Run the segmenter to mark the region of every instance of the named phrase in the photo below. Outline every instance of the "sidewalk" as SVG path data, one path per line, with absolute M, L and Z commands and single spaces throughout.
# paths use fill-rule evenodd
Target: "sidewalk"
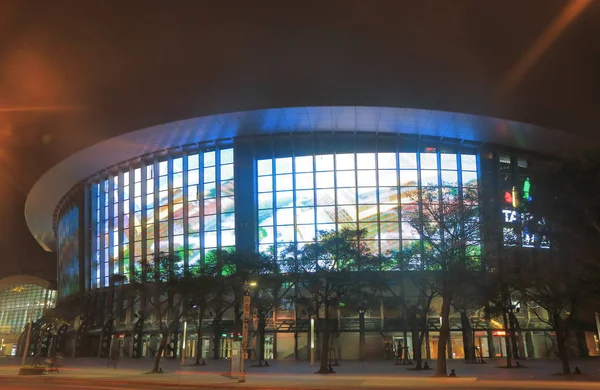
M 455 368 L 458 378 L 432 378 L 433 371 L 409 371 L 410 366 L 397 366 L 391 361 L 370 362 L 342 361 L 340 366 L 334 368 L 336 375 L 313 375 L 318 368 L 318 362 L 312 368 L 307 362 L 283 361 L 273 361 L 269 367 L 252 367 L 254 362 L 248 362 L 246 384 L 222 375 L 229 371 L 229 360 L 208 361 L 206 366 L 190 366 L 191 360 L 182 366 L 178 361 L 168 360 L 160 361 L 165 374 L 147 374 L 153 365 L 150 359 L 124 359 L 120 361 L 117 369 L 107 368 L 108 359 L 89 358 L 65 359 L 65 365 L 59 373 L 36 377 L 17 377 L 20 359 L 6 358 L 0 360 L 0 379 L 54 380 L 63 381 L 92 381 L 116 384 L 121 383 L 144 385 L 151 387 L 173 385 L 192 388 L 218 388 L 307 389 L 359 389 L 370 388 L 385 389 L 403 387 L 449 387 L 480 388 L 485 380 L 486 388 L 498 384 L 504 387 L 525 388 L 531 387 L 560 388 L 600 388 L 600 359 L 573 360 L 572 369 L 577 365 L 585 375 L 568 377 L 550 375 L 560 369 L 560 363 L 555 360 L 534 360 L 521 362 L 527 368 L 515 369 L 503 369 L 504 360 L 489 360 L 487 364 L 467 364 L 461 360 L 448 361 L 448 371 Z

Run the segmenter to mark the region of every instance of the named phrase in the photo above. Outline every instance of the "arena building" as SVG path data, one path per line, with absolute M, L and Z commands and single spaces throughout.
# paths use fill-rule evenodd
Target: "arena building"
M 0 279 L 0 356 L 16 356 L 19 350 L 19 338 L 28 323 L 35 322 L 41 318 L 45 310 L 54 308 L 56 301 L 56 289 L 49 282 L 34 276 L 24 275 L 17 275 Z
M 280 250 L 290 243 L 310 242 L 320 230 L 338 230 L 344 227 L 367 229 L 367 246 L 376 254 L 421 245 L 419 235 L 404 219 L 404 212 L 420 208 L 420 199 L 414 197 L 414 188 L 435 187 L 478 191 L 481 214 L 498 222 L 481 234 L 485 241 L 471 243 L 476 254 L 511 245 L 530 251 L 547 251 L 552 245 L 546 237 L 526 232 L 515 208 L 516 197 L 528 202 L 535 167 L 581 148 L 585 142 L 571 134 L 534 125 L 467 114 L 403 108 L 334 106 L 281 108 L 213 115 L 159 125 L 112 138 L 72 155 L 48 171 L 35 184 L 28 195 L 25 212 L 29 228 L 41 246 L 58 254 L 58 306 L 72 318 L 70 353 L 85 356 L 106 354 L 106 337 L 118 335 L 123 356 L 151 356 L 158 337 L 151 318 L 140 323 L 136 304 L 124 305 L 131 297 L 116 298 L 112 275 L 130 277 L 133 270 L 159 251 L 180 256 L 187 268 L 201 264 L 211 250 L 232 248 L 257 251 Z M 265 343 L 267 358 L 307 359 L 308 316 L 290 300 L 281 303 L 268 327 Z M 389 359 L 388 345 L 411 344 L 410 328 L 396 311 L 381 305 L 366 311 L 366 359 Z M 521 356 L 538 357 L 552 356 L 552 331 L 527 310 L 516 311 L 523 342 Z M 506 355 L 505 332 L 500 322 L 493 320 L 471 325 L 475 342 L 484 357 Z M 359 327 L 356 313 L 340 318 L 337 356 L 349 359 L 358 358 Z M 226 325 L 220 335 L 211 335 L 208 323 L 202 357 L 211 357 L 214 349 L 222 359 L 230 355 L 232 335 Z M 463 324 L 458 313 L 453 318 L 449 357 L 463 358 Z M 428 358 L 435 358 L 439 315 L 434 309 L 429 316 L 430 327 L 423 351 Z M 597 336 L 583 330 L 577 336 L 586 353 L 598 353 Z M 113 324 L 107 324 L 116 306 L 122 307 Z M 133 342 L 137 336 L 144 338 L 141 346 Z M 190 345 L 201 342 L 188 335 Z M 188 356 L 193 356 L 195 348 L 188 348 Z

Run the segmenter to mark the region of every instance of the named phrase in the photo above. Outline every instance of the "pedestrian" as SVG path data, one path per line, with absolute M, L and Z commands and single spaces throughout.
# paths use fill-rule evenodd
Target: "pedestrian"
M 113 347 L 111 351 L 109 353 L 109 358 L 108 367 L 112 366 L 110 365 L 112 364 L 115 370 L 116 368 L 120 357 L 119 348 L 117 347 Z

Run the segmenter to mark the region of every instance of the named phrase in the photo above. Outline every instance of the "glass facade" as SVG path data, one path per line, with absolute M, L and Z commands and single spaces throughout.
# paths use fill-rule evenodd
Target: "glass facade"
M 232 148 L 226 148 L 192 153 L 180 156 L 170 157 L 130 166 L 112 174 L 93 184 L 89 188 L 92 210 L 92 240 L 89 283 L 91 288 L 109 287 L 111 275 L 118 274 L 130 277 L 131 271 L 159 252 L 175 254 L 189 267 L 198 266 L 203 260 L 206 253 L 217 248 L 224 249 L 235 247 L 234 157 Z
M 281 250 L 291 243 L 303 244 L 312 241 L 321 230 L 365 229 L 367 242 L 373 254 L 384 254 L 404 248 L 422 245 L 418 232 L 408 223 L 407 216 L 421 209 L 420 193 L 425 187 L 446 194 L 458 194 L 462 191 L 471 190 L 478 191 L 478 160 L 476 155 L 453 152 L 441 152 L 434 148 L 427 148 L 422 151 L 398 152 L 322 154 L 262 159 L 257 160 L 258 241 L 259 251 Z
M 502 196 L 502 220 L 503 246 L 508 247 L 515 247 L 549 249 L 551 244 L 549 238 L 544 232 L 545 224 L 543 220 L 538 222 L 540 226 L 535 229 L 531 229 L 531 214 L 528 213 L 528 209 L 534 201 L 534 179 L 531 175 L 530 163 L 526 158 L 514 157 L 504 154 L 499 154 L 498 159 Z
M 345 228 L 366 230 L 366 243 L 374 255 L 384 255 L 409 249 L 417 261 L 429 248 L 411 222 L 415 214 L 425 217 L 423 194 L 439 193 L 439 206 L 463 202 L 466 191 L 471 192 L 469 207 L 481 208 L 478 202 L 482 176 L 479 152 L 469 146 L 409 141 L 393 137 L 359 137 L 345 135 L 338 137 L 284 137 L 243 141 L 235 151 L 231 142 L 197 146 L 140 157 L 101 172 L 86 184 L 83 204 L 75 202 L 59 216 L 57 227 L 59 270 L 58 284 L 62 297 L 87 289 L 110 287 L 112 275 L 118 274 L 130 278 L 131 272 L 160 252 L 177 255 L 187 267 L 199 267 L 211 250 L 240 247 L 278 254 L 291 243 L 302 245 L 314 240 L 319 231 L 341 230 Z M 546 248 L 550 245 L 546 237 L 526 231 L 526 213 L 518 214 L 535 196 L 535 180 L 526 159 L 489 151 L 485 164 L 489 185 L 496 192 L 485 195 L 495 197 L 502 189 L 502 223 L 497 225 L 504 246 Z M 469 250 L 475 258 L 481 254 L 481 242 L 469 242 Z M 236 196 L 239 203 L 236 215 Z M 483 213 L 498 212 L 486 209 Z
M 21 285 L 14 285 L 0 292 L 0 333 L 5 334 L 17 334 L 22 332 L 25 325 L 33 318 L 34 322 L 42 316 L 44 310 L 55 306 L 56 295 L 56 291 L 47 289 L 33 284 L 25 284 Z
M 57 234 L 58 254 L 58 290 L 62 296 L 67 296 L 79 292 L 80 283 L 79 276 L 79 255 L 80 251 L 79 244 L 79 207 L 74 206 L 63 215 L 58 224 Z

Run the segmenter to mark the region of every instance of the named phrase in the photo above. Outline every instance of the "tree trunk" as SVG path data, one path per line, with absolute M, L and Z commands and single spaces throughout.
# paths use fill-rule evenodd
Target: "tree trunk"
M 158 349 L 155 355 L 153 365 L 152 372 L 154 373 L 158 373 L 160 366 L 159 368 L 161 358 L 163 353 L 166 349 L 170 332 L 171 331 L 167 331 L 162 333 L 162 339 Z
M 196 331 L 197 335 L 196 356 L 195 361 L 195 365 L 200 365 L 200 360 L 202 359 L 201 354 L 202 356 L 202 328 L 204 313 L 205 311 L 203 306 L 200 306 L 200 308 L 198 311 L 197 322 L 197 327 Z
M 505 333 L 504 335 L 506 351 L 506 365 L 507 369 L 512 367 L 511 356 L 511 346 L 510 331 L 509 322 L 507 316 L 506 310 L 503 310 L 503 318 Z
M 324 324 L 322 327 L 323 332 L 322 333 L 321 342 L 320 367 L 318 373 L 325 374 L 329 373 L 328 367 L 329 345 L 329 324 L 330 312 L 329 314 L 330 305 L 328 300 L 325 300 L 324 307 Z
M 568 332 L 562 325 L 562 320 L 558 314 L 553 314 L 553 321 L 555 329 L 557 342 L 558 356 L 561 362 L 562 366 L 562 373 L 565 375 L 570 375 L 571 373 L 567 346 Z
M 364 311 L 360 311 L 359 314 L 359 354 L 361 362 L 366 360 L 365 351 L 365 319 L 365 315 Z
M 449 318 L 450 314 L 451 300 L 451 296 L 447 294 L 447 295 L 442 297 L 442 310 L 441 314 L 442 324 L 440 328 L 438 344 L 438 352 L 435 376 L 440 376 L 444 377 L 447 376 L 447 344 L 449 339 L 450 329 Z
M 418 315 L 415 311 L 412 316 L 413 320 L 412 321 L 412 340 L 413 356 L 416 362 L 415 370 L 422 370 L 422 357 L 421 348 L 423 336 L 424 331 L 422 334 L 419 324 L 419 320 Z
M 474 347 L 474 339 L 472 339 L 473 332 L 472 332 L 469 318 L 466 313 L 462 312 L 460 313 L 461 319 L 463 342 L 464 356 L 464 360 L 468 362 L 471 361 L 475 361 L 472 358 Z
M 216 360 L 220 358 L 219 355 L 219 346 L 221 335 L 221 317 L 222 316 L 218 315 L 214 317 L 213 322 L 213 360 Z
M 259 315 L 258 332 L 259 335 L 257 349 L 258 347 L 258 362 L 259 366 L 262 366 L 263 362 L 265 359 L 265 352 L 264 348 L 266 328 L 266 320 L 260 316 Z

